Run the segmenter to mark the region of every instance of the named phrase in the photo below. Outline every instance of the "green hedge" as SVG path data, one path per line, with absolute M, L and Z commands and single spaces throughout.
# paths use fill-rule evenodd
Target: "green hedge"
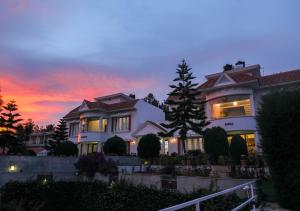
M 270 94 L 263 97 L 260 110 L 258 112 L 257 122 L 261 138 L 262 147 L 268 163 L 275 188 L 278 192 L 278 196 L 280 205 L 285 208 L 295 210 L 299 210 L 300 206 L 300 140 L 299 136 L 300 128 L 300 90 L 296 90 L 292 91 L 283 91 Z
M 9 204 L 14 204 L 11 202 L 19 201 L 23 201 L 23 210 L 34 210 L 31 204 L 44 204 L 41 210 L 45 211 L 62 210 L 67 211 L 82 210 L 87 211 L 116 210 L 147 210 L 156 210 L 180 203 L 205 195 L 209 194 L 209 191 L 200 190 L 191 194 L 185 194 L 163 190 L 158 190 L 149 188 L 142 186 L 137 187 L 123 183 L 116 183 L 109 186 L 101 182 L 58 182 L 43 184 L 36 182 L 9 182 L 1 190 L 1 195 L 2 205 Z M 225 198 L 219 197 L 215 200 L 204 203 L 203 206 L 209 206 L 211 210 L 228 210 L 240 203 L 240 199 L 235 195 L 230 195 Z M 10 209 L 2 209 L 6 210 Z

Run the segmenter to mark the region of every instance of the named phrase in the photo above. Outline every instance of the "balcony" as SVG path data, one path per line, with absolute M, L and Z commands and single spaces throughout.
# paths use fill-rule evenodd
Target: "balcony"
M 82 132 L 79 134 L 78 141 L 81 142 L 87 142 L 106 141 L 108 137 L 108 133 L 100 132 L 90 132 L 86 131 L 88 132 Z
M 256 121 L 254 116 L 239 116 L 237 117 L 231 117 L 225 118 L 215 119 L 209 120 L 211 121 L 211 125 L 210 123 L 209 127 L 213 127 L 218 126 L 223 128 L 227 131 L 240 130 L 256 130 Z

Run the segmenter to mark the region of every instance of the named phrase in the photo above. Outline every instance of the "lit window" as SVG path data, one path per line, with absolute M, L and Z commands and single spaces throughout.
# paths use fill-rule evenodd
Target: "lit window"
M 202 138 L 198 137 L 193 137 L 195 138 L 188 138 L 185 143 L 186 143 L 186 148 L 188 151 L 191 150 L 199 150 L 203 151 L 203 143 Z
M 79 130 L 79 123 L 72 123 L 70 124 L 69 135 L 70 137 L 74 137 L 78 136 Z
M 101 132 L 107 132 L 108 123 L 108 119 L 104 118 L 103 120 L 102 118 L 100 129 Z
M 130 129 L 130 116 L 127 116 L 123 117 L 117 117 L 113 118 L 113 131 L 118 132 L 129 131 Z
M 248 152 L 254 152 L 256 151 L 255 138 L 255 134 L 251 133 L 247 134 L 239 134 L 245 141 L 246 139 L 246 141 Z M 233 135 L 230 135 L 226 138 L 228 139 L 228 143 L 231 144 L 231 142 Z
M 100 131 L 99 123 L 99 119 L 88 119 L 87 124 L 87 131 L 92 132 L 96 132 Z
M 96 153 L 97 151 L 97 143 L 90 143 L 92 144 L 88 144 L 87 147 L 87 152 L 88 154 L 92 153 Z
M 240 116 L 248 116 L 252 115 L 250 99 L 250 95 L 240 95 L 236 96 L 229 96 L 218 98 L 214 100 L 210 101 L 211 108 L 212 112 L 212 118 L 216 119 L 221 118 L 233 117 Z

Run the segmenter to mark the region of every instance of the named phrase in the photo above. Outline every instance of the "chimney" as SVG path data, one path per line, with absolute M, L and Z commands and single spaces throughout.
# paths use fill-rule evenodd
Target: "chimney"
M 131 94 L 133 93 L 129 94 L 129 97 L 133 99 L 135 99 L 135 94 Z
M 226 71 L 234 70 L 233 69 L 233 65 L 231 64 L 227 64 L 223 66 L 223 70 Z
M 236 68 L 245 68 L 245 61 L 243 61 L 239 60 L 239 61 L 235 63 Z

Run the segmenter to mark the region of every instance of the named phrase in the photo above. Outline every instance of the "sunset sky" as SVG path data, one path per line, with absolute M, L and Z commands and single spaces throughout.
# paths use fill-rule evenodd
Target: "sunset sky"
M 0 0 L 0 82 L 1 94 L 6 102 L 11 99 L 16 100 L 24 119 L 31 118 L 38 124 L 56 123 L 63 115 L 83 100 L 117 92 L 134 93 L 140 98 L 151 92 L 161 100 L 166 98 L 168 87 L 175 75 L 176 64 L 184 57 L 191 66 L 199 84 L 204 81 L 204 76 L 221 70 L 225 63 L 234 63 L 238 60 L 245 60 L 247 65 L 260 63 L 265 74 L 300 68 L 300 29 L 299 25 L 300 15 L 300 0 L 228 0 L 224 1 L 216 0 L 199 1 L 155 0 L 150 1 L 130 0 L 87 0 Z

